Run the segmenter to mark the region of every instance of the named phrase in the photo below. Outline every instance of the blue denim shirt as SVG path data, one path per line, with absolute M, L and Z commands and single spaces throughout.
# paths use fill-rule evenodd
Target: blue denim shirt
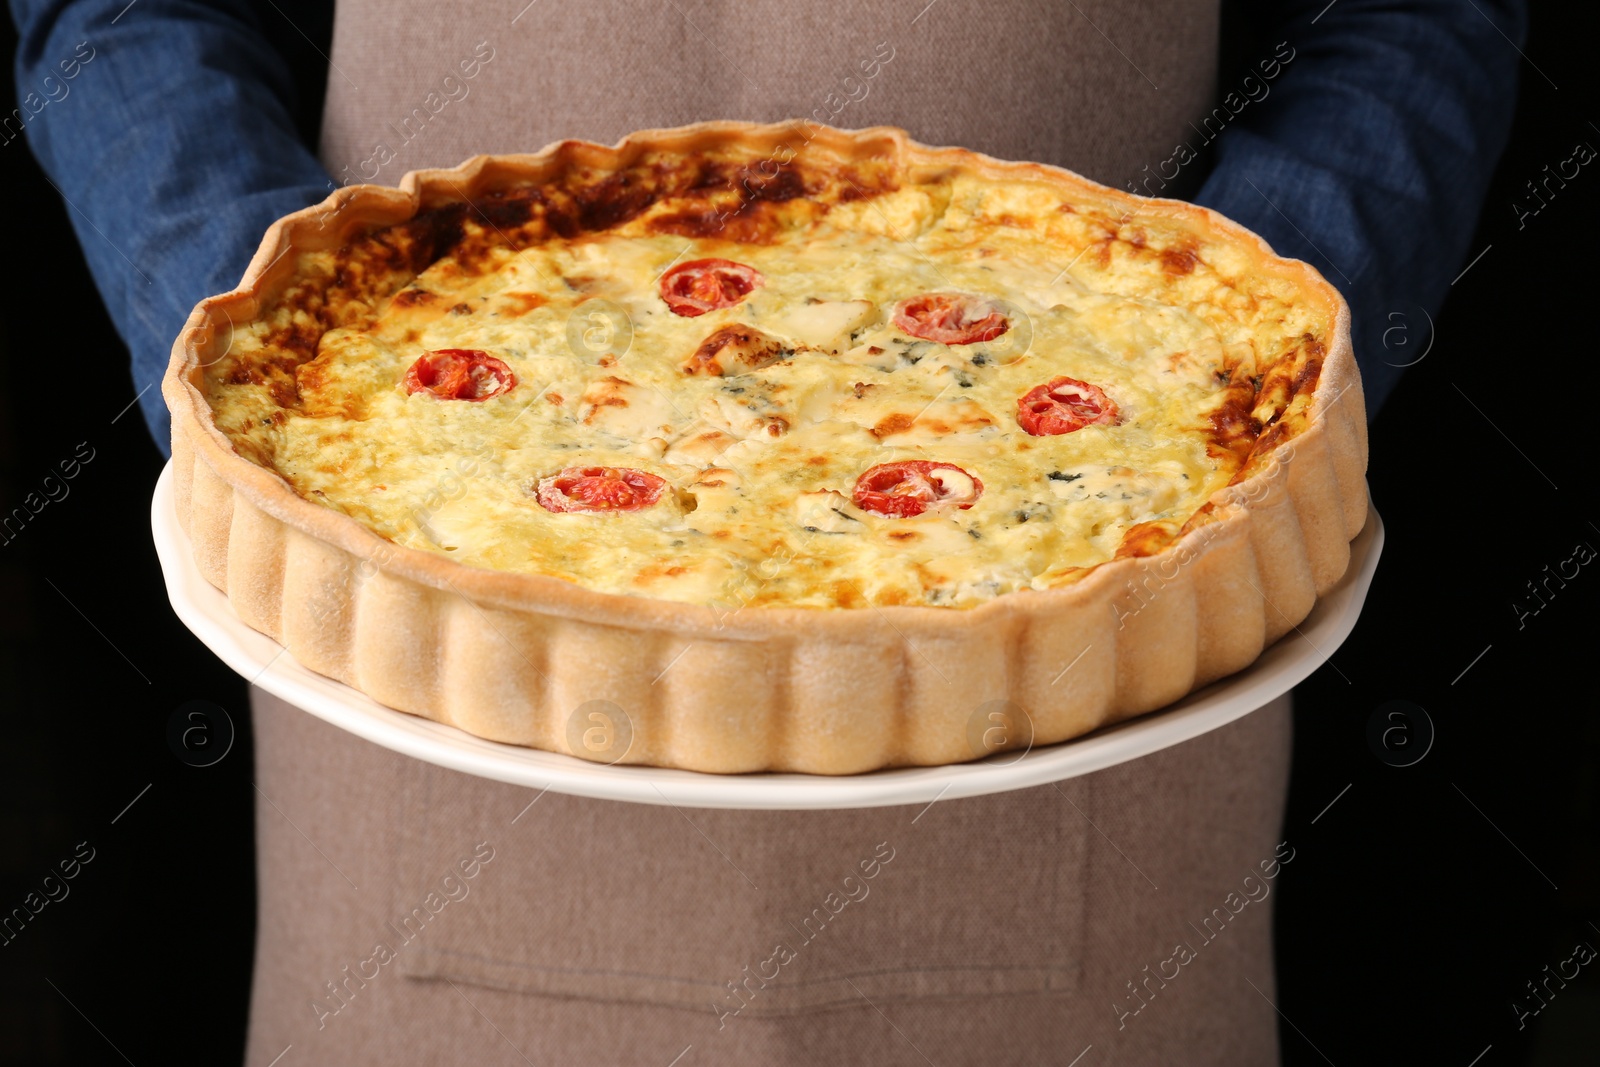
M 1288 42 L 1294 54 L 1265 91 L 1223 84 L 1219 99 L 1227 114 L 1196 130 L 1196 141 L 1212 140 L 1213 166 L 1196 198 L 1262 235 L 1279 253 L 1308 260 L 1342 291 L 1353 309 L 1356 348 L 1371 413 L 1375 413 L 1401 373 L 1380 342 L 1391 316 L 1419 306 L 1433 314 L 1461 268 L 1494 165 L 1508 137 L 1527 13 L 1525 0 L 1249 0 L 1242 5 L 1257 40 Z M 131 355 L 134 383 L 147 424 L 164 452 L 168 446 L 168 416 L 158 388 L 174 338 L 197 301 L 234 287 L 270 222 L 324 198 L 333 184 L 290 120 L 290 73 L 262 34 L 247 0 L 10 0 L 20 39 L 16 68 L 20 109 L 0 122 L 0 144 L 25 138 L 67 204 L 95 282 Z M 1147 180 L 1137 191 L 1162 192 Z

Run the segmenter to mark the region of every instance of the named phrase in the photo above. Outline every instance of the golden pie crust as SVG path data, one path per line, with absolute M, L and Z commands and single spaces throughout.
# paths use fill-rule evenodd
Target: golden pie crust
M 1350 542 L 1367 520 L 1365 415 L 1343 298 L 1308 265 L 1276 257 L 1258 237 L 1202 207 L 1123 194 L 1058 168 L 994 160 L 962 149 L 923 147 L 892 127 L 848 132 L 791 125 L 710 124 L 637 133 L 612 148 L 568 140 L 528 156 L 476 157 L 455 169 L 408 173 L 398 188 L 351 186 L 272 225 L 238 289 L 200 303 L 179 336 L 162 390 L 173 415 L 173 460 L 178 513 L 201 571 L 249 625 L 281 642 L 304 666 L 352 686 L 384 704 L 495 740 L 595 759 L 723 773 L 766 771 L 848 774 L 889 766 L 948 764 L 988 754 L 994 713 L 1008 712 L 1009 744 L 1058 742 L 1176 701 L 1196 688 L 1247 666 L 1302 619 L 1348 568 Z M 386 540 L 350 516 L 304 499 L 277 472 L 238 451 L 207 399 L 206 369 L 227 357 L 234 326 L 257 319 L 296 279 L 296 252 L 328 250 L 451 203 L 488 204 L 511 189 L 545 185 L 577 171 L 605 176 L 660 152 L 693 156 L 730 153 L 791 159 L 891 183 L 912 168 L 954 168 L 999 180 L 1026 180 L 1056 187 L 1063 198 L 1113 207 L 1136 232 L 1139 219 L 1171 221 L 1292 285 L 1326 312 L 1332 331 L 1260 373 L 1243 398 L 1220 409 L 1219 438 L 1245 450 L 1239 473 L 1178 530 L 1127 538 L 1119 555 L 1060 588 L 1005 593 L 969 609 L 917 606 L 829 609 L 765 606 L 732 612 L 686 602 L 599 592 L 553 577 L 476 568 Z M 623 728 L 628 746 L 589 751 L 580 740 L 593 709 Z

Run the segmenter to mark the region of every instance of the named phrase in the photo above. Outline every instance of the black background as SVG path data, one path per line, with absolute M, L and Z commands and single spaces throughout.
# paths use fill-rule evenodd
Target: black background
M 1354 635 L 1298 692 L 1292 786 L 1284 834 L 1298 852 L 1278 883 L 1279 1004 L 1285 1064 L 1427 1063 L 1500 1065 L 1600 1063 L 1600 961 L 1587 967 L 1520 1030 L 1513 1000 L 1535 1007 L 1524 984 L 1566 959 L 1580 940 L 1600 948 L 1600 729 L 1594 683 L 1600 567 L 1586 566 L 1520 626 L 1513 602 L 1536 607 L 1527 590 L 1585 543 L 1600 549 L 1591 467 L 1600 415 L 1594 256 L 1600 225 L 1600 163 L 1592 163 L 1520 227 L 1513 203 L 1533 204 L 1524 185 L 1586 143 L 1600 149 L 1593 33 L 1580 4 L 1536 3 L 1512 143 L 1500 165 L 1470 254 L 1489 249 L 1456 284 L 1434 325 L 1412 304 L 1395 306 L 1389 361 L 1415 364 L 1372 427 L 1370 485 L 1389 535 L 1376 582 Z M 71 887 L 0 951 L 0 1063 L 104 1064 L 131 1063 L 237 1062 L 242 1050 L 253 934 L 251 750 L 245 688 L 171 614 L 148 531 L 149 496 L 161 464 L 132 400 L 126 353 L 96 299 L 62 204 L 19 140 L 0 148 L 7 209 L 0 214 L 8 263 L 0 330 L 0 511 L 4 515 L 85 441 L 95 450 L 64 500 L 49 505 L 0 551 L 0 906 L 7 913 L 83 840 L 96 850 Z M 238 732 L 232 751 L 214 767 L 188 767 L 167 746 L 168 718 L 193 698 L 220 704 Z M 1424 707 L 1436 733 L 1426 757 L 1408 768 L 1385 765 L 1367 740 L 1372 714 L 1392 699 Z M 269 5 L 261 21 L 301 70 L 324 64 Z M 320 89 L 308 75 L 300 108 L 311 137 Z M 326 48 L 328 17 L 296 14 L 298 25 Z

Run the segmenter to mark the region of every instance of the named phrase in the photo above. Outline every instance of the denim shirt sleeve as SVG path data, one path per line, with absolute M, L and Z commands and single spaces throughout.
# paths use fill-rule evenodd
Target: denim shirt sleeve
M 246 0 L 10 0 L 19 35 L 16 69 L 19 109 L 2 123 L 5 142 L 22 134 L 65 202 L 95 283 L 131 356 L 133 384 L 147 425 L 163 453 L 169 448 L 169 418 L 158 387 L 175 338 L 196 302 L 237 285 L 267 226 L 280 216 L 321 200 L 332 190 L 330 178 L 296 133 L 289 106 L 292 82 L 280 56 L 265 42 Z
M 1215 165 L 1195 199 L 1259 233 L 1281 254 L 1309 261 L 1343 292 L 1352 309 L 1353 339 L 1371 417 L 1391 391 L 1418 346 L 1386 351 L 1384 332 L 1401 325 L 1419 345 L 1427 334 L 1417 308 L 1432 317 L 1474 250 L 1469 247 L 1496 162 L 1509 137 L 1527 16 L 1525 0 L 1286 0 L 1254 0 L 1249 14 L 1263 40 L 1286 43 L 1295 54 L 1260 103 L 1239 107 L 1239 118 L 1216 138 Z

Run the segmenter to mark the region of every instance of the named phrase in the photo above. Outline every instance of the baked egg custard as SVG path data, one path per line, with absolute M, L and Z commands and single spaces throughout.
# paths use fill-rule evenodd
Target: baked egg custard
M 1335 299 L 1253 247 L 1162 203 L 943 166 L 793 158 L 731 146 L 691 155 L 655 151 L 617 170 L 576 166 L 543 184 L 512 184 L 470 202 L 434 204 L 411 221 L 359 235 L 340 248 L 298 253 L 293 277 L 205 370 L 204 394 L 235 451 L 282 476 L 302 497 L 352 517 L 389 541 L 490 570 L 552 576 L 592 590 L 722 607 L 972 607 L 1006 593 L 1063 587 L 1118 556 L 1152 555 L 1212 515 L 1213 498 L 1301 428 L 1335 324 Z

